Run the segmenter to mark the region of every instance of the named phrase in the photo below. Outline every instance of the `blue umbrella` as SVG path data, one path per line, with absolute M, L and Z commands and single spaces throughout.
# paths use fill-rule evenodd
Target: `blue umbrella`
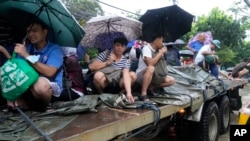
M 107 49 L 110 50 L 108 49 L 112 49 L 113 45 L 113 42 L 115 38 L 123 37 L 126 38 L 124 34 L 121 32 L 112 32 L 108 33 L 103 33 L 96 36 L 95 41 L 96 42 L 94 42 L 92 47 L 94 47 L 98 49 L 100 53 L 100 51 L 103 51 Z

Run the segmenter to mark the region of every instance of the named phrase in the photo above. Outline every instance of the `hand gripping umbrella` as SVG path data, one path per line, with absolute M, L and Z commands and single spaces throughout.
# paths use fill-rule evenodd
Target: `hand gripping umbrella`
M 182 9 L 176 5 L 155 9 L 147 10 L 146 13 L 141 16 L 139 20 L 143 23 L 142 30 L 142 36 L 144 40 L 149 41 L 151 40 L 153 34 L 154 35 L 156 34 L 154 33 L 159 33 L 163 35 L 164 39 L 164 42 L 173 42 L 180 37 L 190 31 L 194 16 Z
M 50 39 L 54 42 L 62 46 L 67 46 L 76 47 L 84 35 L 84 31 L 78 23 L 73 16 L 62 3 L 60 0 L 0 0 L 0 15 L 6 18 L 15 28 L 20 35 L 24 37 L 26 28 L 28 21 L 32 19 L 33 17 L 37 17 L 45 23 L 50 29 Z

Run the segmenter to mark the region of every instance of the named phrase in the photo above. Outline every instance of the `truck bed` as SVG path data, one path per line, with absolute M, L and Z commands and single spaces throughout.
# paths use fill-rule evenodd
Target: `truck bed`
M 140 127 L 142 127 L 153 122 L 153 113 L 151 110 L 143 109 L 122 109 L 106 108 L 104 109 L 98 109 L 98 113 L 79 114 L 76 119 L 71 122 L 71 123 L 61 130 L 58 131 L 50 136 L 54 140 L 73 140 L 102 141 L 109 140 L 115 137 L 129 132 Z M 159 107 L 161 111 L 161 119 L 169 116 L 176 113 L 181 109 L 191 106 L 188 104 L 183 106 L 167 105 L 163 105 Z M 227 86 L 227 90 L 233 89 L 239 86 L 241 86 L 247 83 L 247 80 L 223 80 Z M 202 95 L 201 97 L 194 99 L 193 103 L 199 103 L 202 98 Z

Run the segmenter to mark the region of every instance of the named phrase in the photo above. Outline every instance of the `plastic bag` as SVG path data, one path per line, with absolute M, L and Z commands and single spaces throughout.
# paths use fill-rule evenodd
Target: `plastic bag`
M 13 101 L 20 97 L 20 95 L 24 93 L 32 84 L 36 82 L 39 76 L 37 72 L 30 66 L 28 62 L 22 59 L 18 58 L 16 58 L 16 53 L 13 53 L 12 58 L 3 64 L 1 72 L 2 84 L 1 86 L 2 96 L 5 98 L 10 101 Z

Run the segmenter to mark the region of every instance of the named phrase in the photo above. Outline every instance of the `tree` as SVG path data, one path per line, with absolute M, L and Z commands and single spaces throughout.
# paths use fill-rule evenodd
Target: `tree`
M 66 6 L 68 9 L 74 16 L 79 22 L 82 26 L 83 25 L 92 17 L 94 17 L 98 15 L 103 15 L 104 13 L 101 7 L 97 1 L 93 0 L 62 0 L 62 1 Z
M 220 10 L 216 7 L 217 8 L 212 9 L 208 16 L 203 15 L 198 17 L 196 22 L 192 25 L 192 31 L 183 37 L 186 39 L 189 39 L 198 32 L 205 31 L 211 31 L 213 35 L 213 38 L 216 39 L 220 40 L 222 45 L 222 48 L 218 50 L 218 54 L 222 63 L 227 66 L 231 66 L 237 63 L 238 63 L 240 56 L 242 59 L 242 55 L 246 55 L 247 54 L 238 53 L 245 49 L 244 46 L 244 39 L 246 38 L 245 31 L 246 29 L 241 20 L 236 20 L 230 15 L 225 14 L 224 12 Z

